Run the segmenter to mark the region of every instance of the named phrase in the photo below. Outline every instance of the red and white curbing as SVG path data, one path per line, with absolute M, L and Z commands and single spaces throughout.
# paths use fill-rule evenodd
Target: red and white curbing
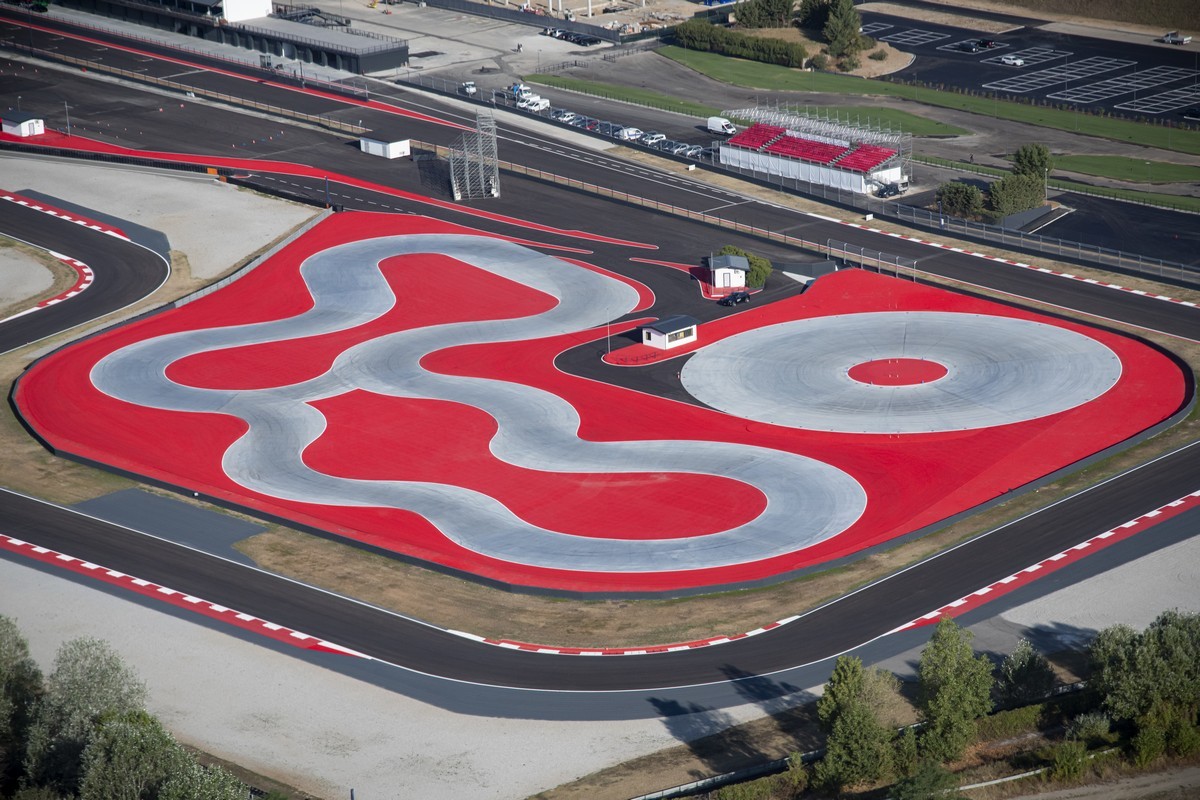
M 975 609 L 987 602 L 1028 584 L 1049 573 L 1080 560 L 1091 553 L 1127 538 L 1145 529 L 1190 509 L 1200 506 L 1200 490 L 1194 492 L 1065 550 L 924 615 L 888 632 L 894 633 L 925 625 L 934 624 L 944 616 L 955 617 Z
M 1127 287 L 1083 277 L 1068 273 L 989 255 L 918 238 L 857 223 L 843 221 L 828 217 L 820 217 L 852 227 L 891 237 L 897 238 L 1005 264 L 1117 290 L 1190 307 L 1197 307 L 1196 303 L 1162 295 L 1158 295 Z
M 0 191 L 0 199 L 6 200 L 83 226 L 128 241 L 129 237 L 121 230 L 110 225 L 76 215 L 72 213 L 10 192 Z
M 43 563 L 55 565 L 135 592 L 144 596 L 166 601 L 176 606 L 189 609 L 210 617 L 300 648 L 370 659 L 370 657 L 353 650 L 204 600 L 190 595 L 109 569 L 102 566 L 0 534 L 0 549 L 26 556 Z
M 0 548 L 101 580 L 205 615 L 301 648 L 370 659 L 369 655 L 165 587 L 11 537 L 0 534 Z M 894 629 L 890 634 L 934 623 L 942 617 L 961 615 L 1034 580 L 1163 521 L 1200 505 L 1200 489 L 1190 494 L 1098 535 Z M 579 648 L 546 646 L 511 640 L 490 638 L 452 629 L 446 632 L 477 642 L 502 648 L 544 654 L 586 656 L 631 656 L 686 651 L 724 644 L 766 633 L 797 620 L 801 616 L 793 615 L 748 632 L 678 643 L 637 648 Z
M 39 302 L 36 307 L 42 308 L 57 304 L 82 292 L 91 286 L 94 281 L 94 273 L 88 265 L 78 260 L 53 251 L 47 251 L 56 258 L 71 267 L 76 272 L 77 278 L 75 284 L 68 290 L 54 297 Z
M 777 628 L 796 620 L 799 616 L 792 616 L 763 626 L 749 632 L 673 644 L 649 646 L 640 648 L 587 648 L 553 647 L 503 639 L 488 638 L 465 632 L 453 630 L 447 632 L 475 641 L 503 648 L 538 653 L 562 655 L 600 656 L 644 655 L 692 650 L 731 642 L 761 634 Z

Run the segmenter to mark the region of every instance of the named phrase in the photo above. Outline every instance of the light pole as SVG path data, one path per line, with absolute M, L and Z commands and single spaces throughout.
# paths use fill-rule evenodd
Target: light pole
M 18 112 L 21 112 L 21 96 L 17 95 L 17 108 Z
M 1044 202 L 1048 202 L 1048 167 L 1044 169 Z
M 1145 161 L 1146 171 L 1146 181 L 1149 185 L 1150 181 L 1150 173 L 1151 161 Z
M 69 113 L 69 107 L 67 101 L 63 101 L 64 106 L 64 110 L 66 114 L 66 134 L 69 138 L 71 134 L 71 127 Z

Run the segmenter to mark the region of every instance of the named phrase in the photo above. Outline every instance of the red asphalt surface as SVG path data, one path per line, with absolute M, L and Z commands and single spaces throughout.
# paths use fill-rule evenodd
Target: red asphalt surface
M 601 329 L 534 341 L 466 346 L 435 352 L 422 362 L 431 371 L 520 382 L 557 394 L 578 409 L 581 438 L 597 441 L 687 439 L 737 442 L 798 453 L 831 463 L 855 477 L 868 492 L 868 508 L 855 526 L 831 540 L 783 557 L 718 569 L 677 573 L 612 574 L 541 569 L 484 557 L 456 546 L 420 516 L 398 509 L 336 507 L 286 502 L 247 491 L 229 480 L 219 467 L 222 453 L 245 430 L 242 421 L 220 415 L 186 414 L 131 406 L 95 391 L 88 374 L 98 359 L 133 342 L 171 332 L 278 319 L 299 313 L 312 305 L 297 269 L 304 258 L 337 244 L 385 234 L 476 231 L 424 217 L 353 212 L 333 215 L 233 285 L 191 303 L 70 346 L 36 363 L 21 381 L 15 398 L 23 417 L 53 448 L 397 552 L 503 582 L 573 591 L 665 591 L 759 579 L 854 553 L 976 505 L 1129 437 L 1171 415 L 1183 402 L 1186 382 L 1168 357 L 1123 336 L 920 285 L 852 270 L 825 277 L 804 294 L 701 325 L 701 340 L 709 342 L 755 327 L 793 319 L 862 311 L 927 310 L 996 314 L 1058 325 L 1096 338 L 1118 354 L 1125 370 L 1117 386 L 1093 403 L 1045 418 L 981 431 L 902 435 L 856 435 L 804 431 L 755 422 L 565 374 L 552 363 L 560 351 L 605 335 Z M 758 489 L 716 476 L 659 473 L 565 474 L 519 468 L 497 461 L 487 448 L 496 423 L 482 411 L 455 403 L 390 397 L 355 391 L 313 404 L 330 420 L 328 430 L 304 455 L 309 466 L 331 474 L 366 479 L 445 481 L 486 492 L 534 524 L 577 536 L 680 538 L 712 532 L 752 520 L 766 502 Z M 537 314 L 555 303 L 549 296 L 437 254 L 390 259 L 383 271 L 403 303 L 380 318 L 350 331 L 195 355 L 170 367 L 168 375 L 181 383 L 227 389 L 280 385 L 320 374 L 345 347 L 381 334 L 424 325 Z M 411 293 L 411 269 L 440 274 L 438 292 Z
M 871 385 L 890 386 L 916 385 L 931 382 L 946 376 L 948 372 L 946 367 L 936 362 L 922 359 L 908 358 L 889 358 L 869 361 L 852 366 L 848 371 L 848 377 L 858 382 Z

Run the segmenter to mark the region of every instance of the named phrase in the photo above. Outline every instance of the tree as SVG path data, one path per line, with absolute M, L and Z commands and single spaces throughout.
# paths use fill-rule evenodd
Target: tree
M 830 0 L 802 0 L 796 15 L 796 23 L 799 27 L 817 31 L 823 31 L 829 19 L 830 7 Z
M 869 708 L 861 703 L 853 703 L 837 715 L 827 740 L 825 753 L 814 769 L 815 782 L 836 793 L 845 787 L 864 782 L 878 780 L 891 770 L 891 732 L 879 725 Z
M 1170 717 L 1170 709 L 1194 720 L 1200 700 L 1200 615 L 1168 610 L 1154 620 L 1144 633 L 1137 633 L 1127 626 L 1119 625 L 1104 629 L 1094 641 L 1089 652 L 1093 672 L 1088 683 L 1104 697 L 1104 704 L 1115 720 L 1137 720 L 1153 713 Z
M 1045 144 L 1024 144 L 1016 151 L 1013 161 L 1013 173 L 1019 175 L 1028 175 L 1036 178 L 1040 181 L 1044 181 L 1049 171 L 1053 170 L 1054 164 L 1049 150 Z
M 892 789 L 890 796 L 893 800 L 954 800 L 960 796 L 954 793 L 958 786 L 958 781 L 955 775 L 947 770 L 938 762 L 926 759 L 919 763 L 912 775 L 901 780 Z
M 21 773 L 32 710 L 41 692 L 42 684 L 41 671 L 29 655 L 28 644 L 13 619 L 0 615 L 0 796 L 10 796 L 17 786 Z
M 156 719 L 144 711 L 137 711 L 106 720 L 96 729 L 84 750 L 79 800 L 139 800 L 144 797 L 156 797 L 160 786 L 173 774 L 184 770 L 190 758 Z
M 977 218 L 983 212 L 983 193 L 977 186 L 957 181 L 950 181 L 940 185 L 937 191 L 937 197 L 944 212 L 950 215 L 967 219 Z
M 1045 189 L 1042 177 L 1022 174 L 1013 174 L 992 183 L 988 189 L 992 208 L 999 216 L 1003 217 L 1040 206 L 1045 201 Z
M 893 720 L 881 720 L 881 715 L 894 716 L 892 699 L 898 695 L 898 682 L 894 675 L 878 669 L 864 670 L 859 658 L 844 656 L 838 659 L 830 679 L 817 705 L 818 718 L 828 733 L 825 755 L 817 765 L 814 775 L 817 782 L 835 792 L 848 785 L 879 779 L 890 772 L 892 763 Z
M 861 16 L 851 0 L 832 0 L 829 9 L 828 19 L 823 29 L 823 34 L 828 44 L 828 51 L 833 57 L 853 56 L 861 49 L 860 32 L 862 25 Z
M 742 0 L 735 8 L 736 17 L 740 25 L 750 28 L 775 28 L 786 27 L 790 24 L 793 13 L 793 0 Z
M 25 762 L 27 782 L 32 786 L 45 786 L 61 793 L 76 793 L 79 784 L 82 755 L 96 728 L 103 720 L 142 710 L 145 697 L 145 687 L 109 645 L 98 639 L 82 638 L 67 642 L 58 650 L 52 671 L 46 682 L 45 693 L 38 705 L 30 728 Z
M 1049 694 L 1055 684 L 1055 675 L 1047 659 L 1035 650 L 1027 639 L 1022 638 L 1011 653 L 1002 661 L 998 683 L 999 694 L 1002 702 L 1011 705 L 1025 704 L 1042 698 Z
M 921 743 L 926 755 L 943 762 L 960 758 L 977 731 L 976 720 L 991 710 L 992 667 L 986 656 L 975 656 L 971 644 L 973 635 L 959 626 L 949 617 L 943 617 L 937 625 L 929 643 L 922 652 L 918 668 L 918 705 L 926 724 Z

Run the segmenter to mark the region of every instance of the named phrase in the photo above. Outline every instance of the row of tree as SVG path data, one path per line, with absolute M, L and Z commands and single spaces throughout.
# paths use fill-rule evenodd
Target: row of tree
M 674 42 L 684 48 L 715 53 L 789 67 L 802 67 L 807 59 L 807 52 L 803 45 L 778 39 L 756 37 L 713 25 L 702 20 L 689 20 L 675 27 Z
M 57 653 L 51 673 L 45 677 L 30 656 L 27 642 L 14 621 L 0 614 L 0 797 L 30 800 L 246 800 L 249 789 L 221 767 L 202 767 L 144 707 L 147 689 L 110 646 L 98 639 L 82 638 L 64 643 Z
M 1019 148 L 1014 156 L 1012 174 L 991 183 L 986 196 L 978 187 L 958 181 L 944 183 L 939 187 L 937 195 L 942 210 L 949 215 L 973 220 L 985 217 L 998 219 L 1043 205 L 1046 199 L 1046 184 L 1049 172 L 1053 169 L 1053 160 L 1048 148 L 1042 144 L 1026 144 Z
M 995 673 L 988 657 L 973 652 L 972 635 L 948 618 L 942 618 L 919 659 L 916 701 L 920 725 L 901 727 L 906 710 L 895 675 L 878 668 L 865 668 L 857 657 L 840 657 L 817 705 L 817 717 L 826 734 L 826 752 L 808 773 L 795 756 L 789 773 L 764 783 L 765 792 L 742 792 L 745 797 L 799 797 L 810 780 L 819 791 L 837 796 L 849 787 L 862 788 L 890 783 L 892 800 L 952 800 L 958 781 L 945 765 L 961 758 L 977 737 L 979 720 L 996 704 L 1033 713 L 1031 721 L 1046 716 L 1049 705 L 1042 705 L 1056 684 L 1052 668 L 1027 640 L 1021 640 Z M 1089 746 L 1111 746 L 1124 739 L 1133 764 L 1143 768 L 1164 755 L 1187 757 L 1200 752 L 1200 615 L 1172 611 L 1163 613 L 1142 633 L 1120 624 L 1101 631 L 1088 650 L 1091 667 L 1087 691 L 1071 703 L 1079 713 L 1066 720 L 1065 736 L 1053 751 L 1051 773 L 1055 778 L 1078 779 L 1087 767 Z M 1052 714 L 1042 724 L 1058 725 Z

